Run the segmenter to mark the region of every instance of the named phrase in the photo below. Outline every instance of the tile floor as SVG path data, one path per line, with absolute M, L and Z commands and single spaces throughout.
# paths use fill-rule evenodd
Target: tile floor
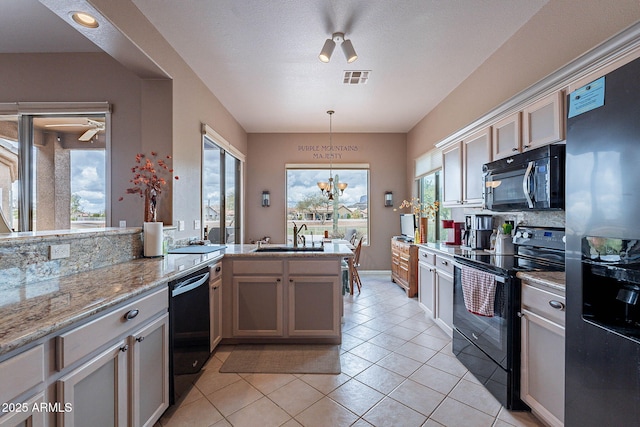
M 240 374 L 218 373 L 219 368 L 233 347 L 225 345 L 219 346 L 192 390 L 176 405 L 168 409 L 156 426 L 252 426 L 429 426 L 474 427 L 543 426 L 531 413 L 507 411 L 483 388 L 451 352 L 451 340 L 442 330 L 424 315 L 415 298 L 408 299 L 404 291 L 391 281 L 389 274 L 362 272 L 363 289 L 360 295 L 345 296 L 343 335 L 341 350 L 342 373 L 338 375 Z

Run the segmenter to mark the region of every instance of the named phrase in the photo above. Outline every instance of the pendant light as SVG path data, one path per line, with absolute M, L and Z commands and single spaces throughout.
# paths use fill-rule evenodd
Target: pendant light
M 330 120 L 330 148 L 329 152 L 330 164 L 330 170 L 329 177 L 328 181 L 316 182 L 321 191 L 323 195 L 327 196 L 329 200 L 334 200 L 334 194 L 336 190 L 336 186 L 334 186 L 334 180 L 332 172 L 332 160 L 333 156 L 332 141 L 332 115 L 336 112 L 332 110 L 328 110 L 326 114 L 329 114 Z M 341 196 L 349 184 L 341 182 L 337 182 L 337 189 L 340 190 L 340 194 Z

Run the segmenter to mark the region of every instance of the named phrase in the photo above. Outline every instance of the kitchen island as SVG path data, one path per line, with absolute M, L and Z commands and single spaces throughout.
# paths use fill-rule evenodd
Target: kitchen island
M 342 259 L 354 257 L 348 245 L 328 243 L 321 248 L 288 248 L 281 245 L 268 245 L 258 250 L 254 249 L 231 247 L 223 259 L 223 339 L 227 342 L 239 343 L 274 342 L 305 342 L 337 344 L 341 342 L 342 290 Z

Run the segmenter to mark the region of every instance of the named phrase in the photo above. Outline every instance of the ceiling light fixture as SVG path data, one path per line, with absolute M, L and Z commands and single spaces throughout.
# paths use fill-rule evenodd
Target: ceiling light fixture
M 346 40 L 343 32 L 337 32 L 332 34 L 332 38 L 326 40 L 320 53 L 319 58 L 321 62 L 327 63 L 329 62 L 334 49 L 335 49 L 336 43 L 341 43 L 342 49 L 344 53 L 348 63 L 354 62 L 358 57 L 352 44 L 351 40 Z
M 96 18 L 89 14 L 85 12 L 72 12 L 71 17 L 73 21 L 82 26 L 88 28 L 98 28 L 99 24 Z
M 334 200 L 334 194 L 337 198 L 338 194 L 337 190 L 341 191 L 339 193 L 341 196 L 349 184 L 345 183 L 339 182 L 339 178 L 337 174 L 335 177 L 335 185 L 334 182 L 334 178 L 332 172 L 332 161 L 333 157 L 332 140 L 332 115 L 336 112 L 332 110 L 328 110 L 327 113 L 330 117 L 330 146 L 329 151 L 330 167 L 330 171 L 329 178 L 328 182 L 325 181 L 317 182 L 317 186 L 319 187 L 322 194 L 328 197 L 328 200 Z

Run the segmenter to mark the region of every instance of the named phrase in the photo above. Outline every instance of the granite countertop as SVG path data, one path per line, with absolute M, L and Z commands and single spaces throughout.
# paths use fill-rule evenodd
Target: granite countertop
M 560 291 L 565 292 L 566 287 L 565 272 L 555 272 L 535 271 L 530 272 L 518 272 L 516 276 L 522 280 L 525 280 L 534 284 Z
M 418 245 L 419 247 L 433 251 L 443 254 L 452 256 L 457 255 L 471 251 L 471 250 L 458 245 L 448 245 L 444 243 L 423 243 Z
M 142 258 L 93 270 L 34 283 L 0 283 L 0 356 L 55 332 L 154 288 L 165 285 L 171 280 L 196 270 L 205 265 L 213 263 L 225 257 L 280 257 L 284 258 L 333 257 L 351 257 L 353 253 L 346 244 L 325 244 L 323 252 L 255 252 L 256 245 L 228 245 L 221 250 L 204 254 L 172 254 L 156 258 Z

